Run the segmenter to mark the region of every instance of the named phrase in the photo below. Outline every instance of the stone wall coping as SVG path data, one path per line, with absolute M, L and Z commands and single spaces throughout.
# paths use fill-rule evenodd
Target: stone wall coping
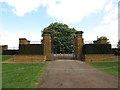
M 115 55 L 113 54 L 84 54 L 87 55 Z
M 25 38 L 19 38 L 19 40 L 25 40 L 30 43 L 30 40 L 28 40 Z

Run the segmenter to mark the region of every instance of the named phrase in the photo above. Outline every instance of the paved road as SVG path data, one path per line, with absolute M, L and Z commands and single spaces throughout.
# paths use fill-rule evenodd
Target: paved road
M 101 71 L 99 71 L 91 66 L 85 63 L 79 61 L 73 60 L 55 60 L 57 61 L 52 61 L 48 62 L 48 66 L 44 77 L 42 81 L 40 82 L 38 87 L 41 88 L 117 88 L 118 86 L 118 78 L 111 75 L 105 73 Z

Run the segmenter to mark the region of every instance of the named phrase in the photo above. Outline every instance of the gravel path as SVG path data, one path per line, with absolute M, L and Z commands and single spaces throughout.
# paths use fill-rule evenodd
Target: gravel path
M 86 63 L 80 62 L 81 61 L 71 60 L 55 60 L 57 61 L 52 61 L 48 62 L 48 66 L 44 77 L 42 81 L 39 83 L 38 88 L 117 88 L 118 86 L 118 78 L 103 72 L 96 69 Z

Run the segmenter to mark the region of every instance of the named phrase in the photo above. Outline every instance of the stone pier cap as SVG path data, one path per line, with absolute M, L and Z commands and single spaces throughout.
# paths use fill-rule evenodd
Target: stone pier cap
M 85 32 L 82 31 L 76 31 L 75 34 L 81 34 Z

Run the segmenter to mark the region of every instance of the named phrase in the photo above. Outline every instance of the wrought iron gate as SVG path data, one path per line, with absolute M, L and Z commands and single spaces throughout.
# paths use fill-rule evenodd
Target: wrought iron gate
M 63 40 L 63 41 L 60 46 L 59 44 L 57 48 L 56 46 L 58 45 L 54 45 L 59 43 L 55 43 L 57 42 L 54 40 L 52 40 L 52 52 L 53 56 L 52 54 L 54 60 L 59 59 L 74 59 L 75 57 L 75 35 L 74 38 L 72 41 L 73 42 L 68 42 L 70 41 L 66 39 L 69 37 L 65 36 L 67 37 L 61 38 L 59 39 Z M 72 48 L 66 46 L 70 45 L 72 46 L 70 47 Z M 63 44 L 63 43 L 67 45 L 65 46 Z

